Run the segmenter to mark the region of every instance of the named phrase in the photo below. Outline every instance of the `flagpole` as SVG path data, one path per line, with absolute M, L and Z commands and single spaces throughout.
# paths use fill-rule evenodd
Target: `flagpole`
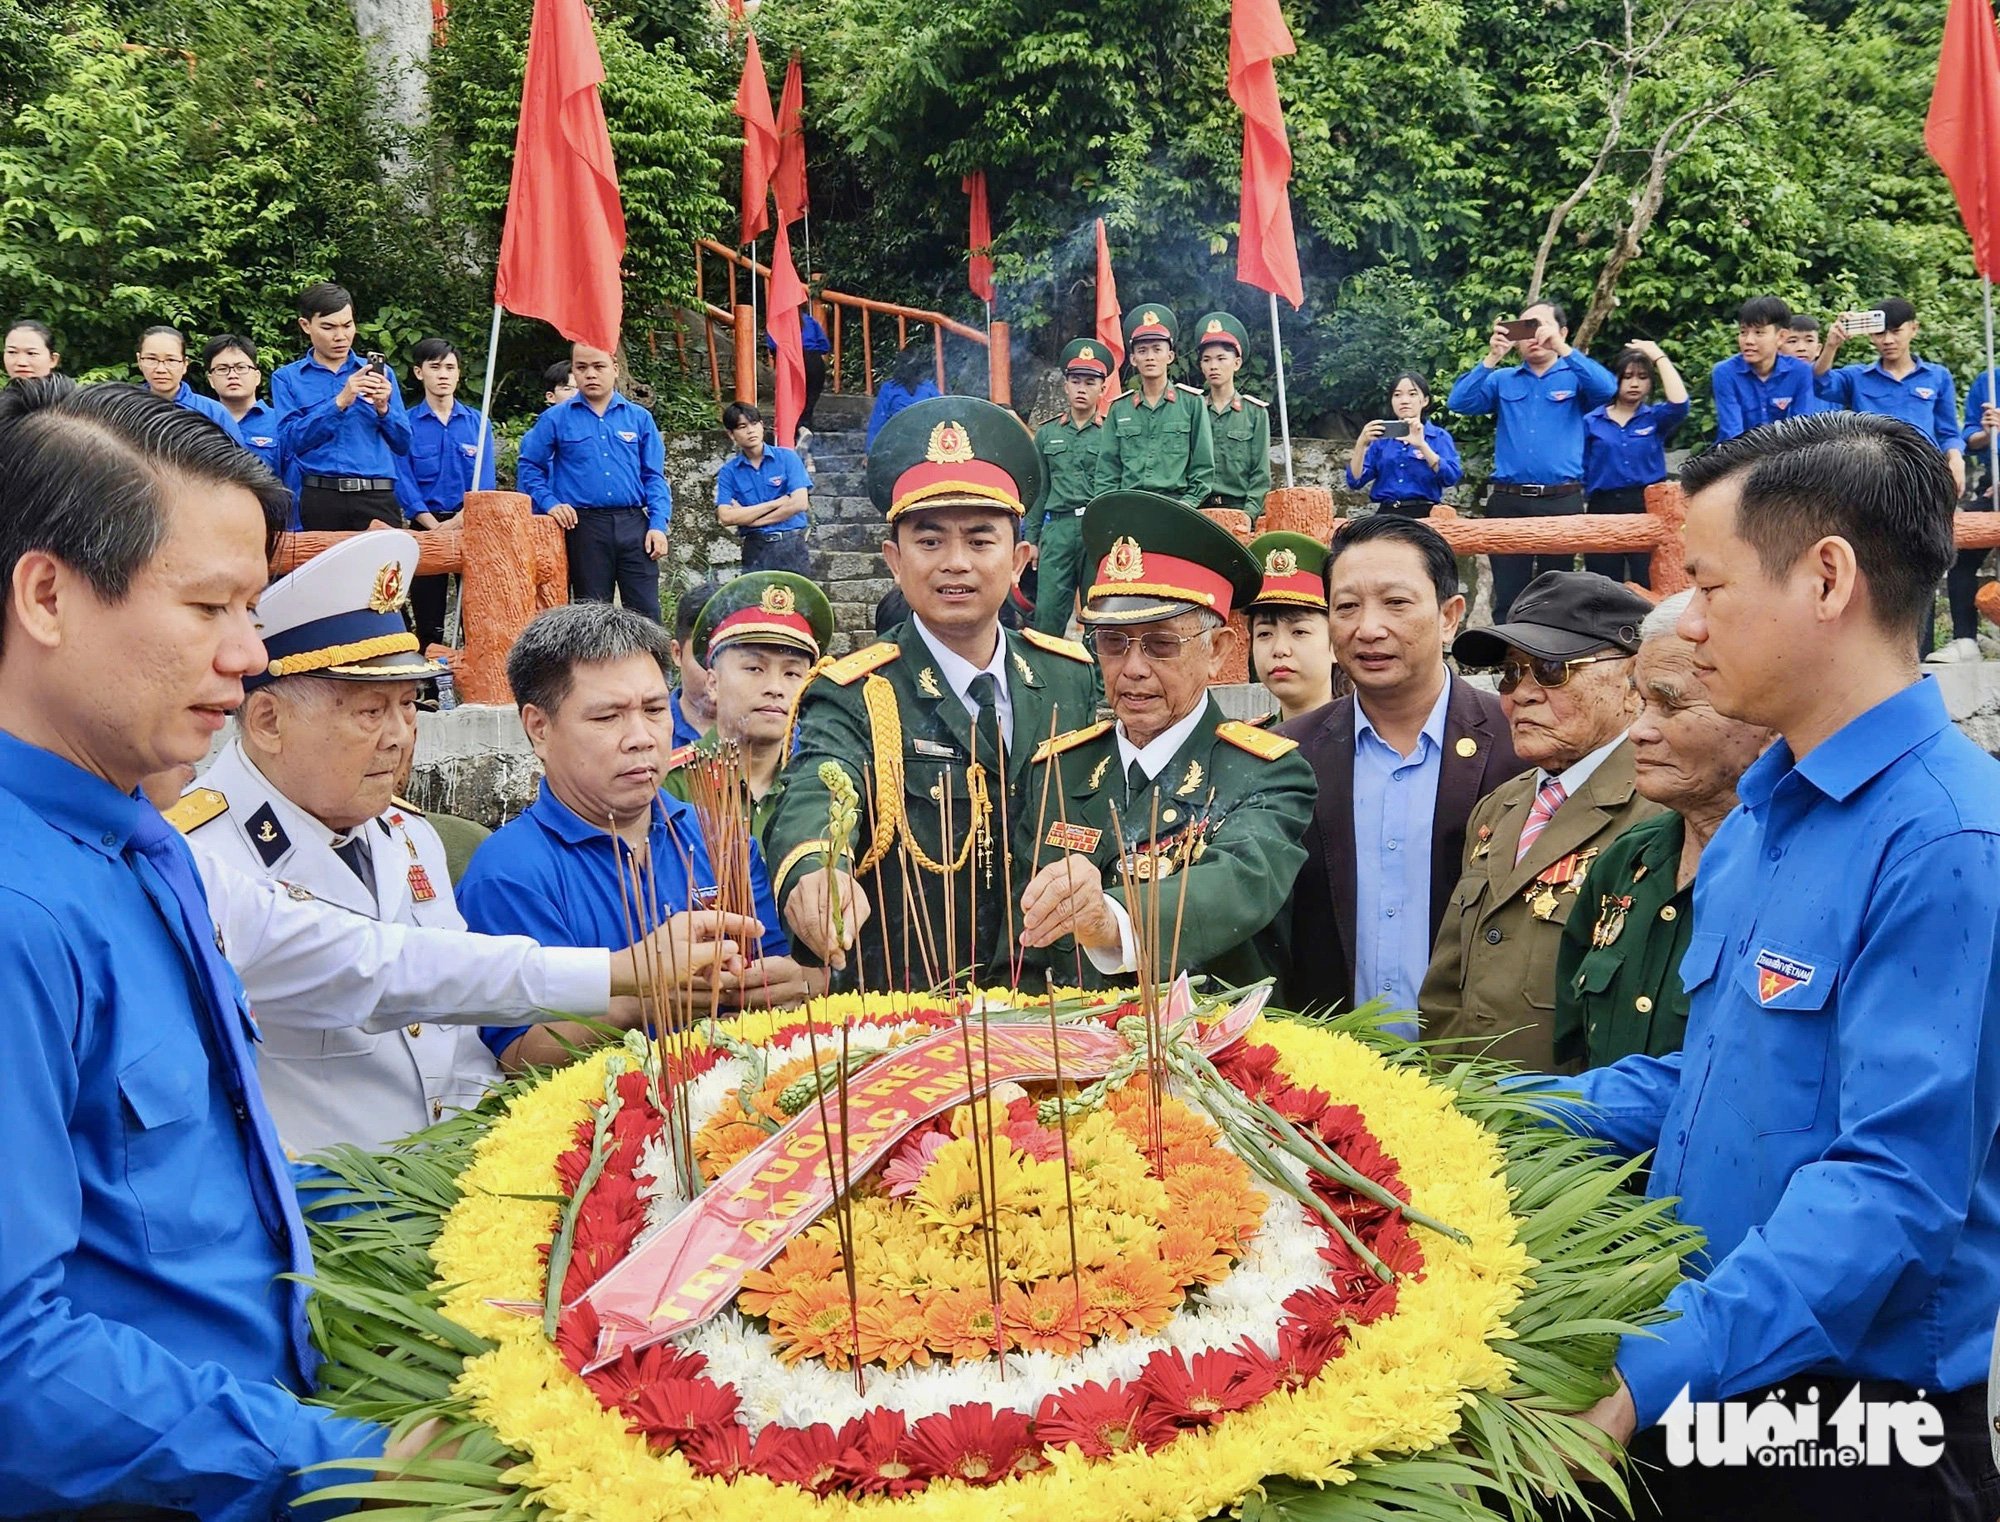
M 1274 349 L 1276 387 L 1285 466 L 1285 483 L 1288 490 L 1293 487 L 1293 459 L 1289 428 L 1288 407 L 1277 298 L 1276 292 L 1268 292 L 1269 306 Z
M 757 319 L 758 303 L 756 264 L 757 241 L 754 236 L 749 242 L 750 255 L 748 275 L 752 337 L 752 374 L 751 378 L 753 399 L 759 396 L 756 374 L 756 355 L 762 351 L 762 329 Z
M 503 310 L 502 303 L 495 302 L 489 336 L 489 344 L 479 412 L 480 424 L 470 480 L 470 489 L 477 490 L 484 466 L 488 441 L 492 436 L 490 410 L 497 369 L 497 354 Z M 444 631 L 446 645 L 455 648 L 459 643 L 463 601 L 452 605 Z
M 1983 278 L 1982 282 L 1988 391 L 1988 403 L 2000 405 L 2000 385 L 1996 385 L 1994 321 L 1991 278 Z M 2000 430 L 1989 430 L 1989 491 L 2000 494 Z

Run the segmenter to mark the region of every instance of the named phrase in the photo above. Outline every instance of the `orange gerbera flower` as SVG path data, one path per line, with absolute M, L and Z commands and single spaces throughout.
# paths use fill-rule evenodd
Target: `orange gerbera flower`
M 1181 1302 L 1182 1292 L 1156 1259 L 1132 1257 L 1089 1272 L 1085 1277 L 1085 1326 L 1086 1332 L 1121 1336 L 1133 1331 L 1149 1333 L 1163 1328 Z
M 797 1288 L 830 1283 L 842 1274 L 842 1259 L 837 1249 L 804 1235 L 795 1238 L 767 1268 L 745 1274 L 736 1302 L 738 1309 L 747 1315 L 768 1316 L 775 1301 Z
M 1069 1355 L 1080 1351 L 1086 1340 L 1078 1313 L 1078 1287 L 1066 1276 L 1045 1280 L 1024 1291 L 1019 1285 L 1009 1284 L 1003 1290 L 1002 1319 L 1011 1345 Z
M 1165 1272 L 1178 1284 L 1198 1283 L 1212 1285 L 1227 1277 L 1232 1267 L 1231 1257 L 1217 1251 L 1213 1234 L 1197 1225 L 1176 1221 L 1167 1225 L 1160 1240 L 1160 1259 Z
M 916 1298 L 908 1296 L 885 1296 L 862 1306 L 859 1313 L 861 1359 L 865 1363 L 878 1363 L 890 1371 L 910 1362 L 926 1367 L 931 1361 L 924 1307 Z
M 816 1357 L 837 1370 L 850 1367 L 855 1346 L 854 1315 L 843 1283 L 802 1284 L 776 1301 L 769 1310 L 769 1330 L 783 1362 L 788 1366 L 808 1357 Z M 863 1289 L 859 1303 L 863 1308 L 879 1297 Z
M 932 1300 L 925 1310 L 924 1321 L 930 1348 L 959 1361 L 971 1361 L 993 1356 L 996 1344 L 994 1310 L 990 1297 L 985 1290 L 960 1289 L 947 1292 Z

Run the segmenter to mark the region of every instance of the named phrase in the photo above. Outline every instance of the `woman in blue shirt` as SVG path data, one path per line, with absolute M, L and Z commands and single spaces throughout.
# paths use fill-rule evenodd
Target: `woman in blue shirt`
M 1406 426 L 1406 436 L 1393 436 L 1379 419 L 1367 423 L 1354 443 L 1346 473 L 1347 485 L 1353 490 L 1372 483 L 1370 497 L 1377 510 L 1421 519 L 1441 501 L 1443 489 L 1461 481 L 1463 472 L 1455 442 L 1445 429 L 1423 419 L 1432 397 L 1427 382 L 1414 372 L 1403 372 L 1394 381 L 1389 397 L 1392 415 Z
M 1585 417 L 1584 483 L 1587 514 L 1643 513 L 1646 487 L 1667 479 L 1666 445 L 1690 414 L 1688 391 L 1674 366 L 1656 343 L 1636 339 L 1618 355 L 1614 368 L 1619 388 L 1613 400 Z M 1644 587 L 1649 586 L 1649 552 L 1586 555 L 1585 569 Z M 1650 402 L 1656 379 L 1666 398 L 1662 403 Z

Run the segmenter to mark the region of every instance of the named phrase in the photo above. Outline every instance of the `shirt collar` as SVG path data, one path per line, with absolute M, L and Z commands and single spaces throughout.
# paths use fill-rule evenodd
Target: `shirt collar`
M 39 818 L 88 847 L 114 859 L 121 854 L 151 805 L 119 790 L 108 781 L 47 750 L 0 731 L 0 788 L 15 795 Z
M 579 816 L 556 795 L 545 775 L 541 782 L 537 797 L 527 810 L 548 831 L 569 844 L 576 845 L 601 844 L 610 831 Z M 663 833 L 663 827 L 672 827 L 682 814 L 692 813 L 692 806 L 661 791 L 655 794 L 660 811 L 654 815 L 652 834 L 657 837 Z
M 1446 712 L 1451 690 L 1451 682 L 1448 674 L 1420 732 L 1416 753 L 1421 758 L 1426 741 L 1433 749 L 1441 751 Z M 1371 736 L 1386 749 L 1395 750 L 1380 735 L 1358 698 L 1355 704 L 1355 739 L 1358 753 L 1363 734 Z
M 1613 751 L 1626 740 L 1626 732 L 1620 732 L 1617 736 L 1578 760 L 1555 778 L 1563 788 L 1565 797 L 1572 796 L 1584 787 Z M 1537 768 L 1538 788 L 1549 780 L 1551 774 Z
M 196 398 L 198 394 L 194 392 L 189 382 L 184 379 L 180 384 L 173 400 L 178 405 L 186 406 L 189 401 Z
M 1895 384 L 1902 385 L 1917 381 L 1925 376 L 1932 368 L 1929 362 L 1924 361 L 1913 353 L 1910 357 L 1913 367 L 1909 375 L 1899 378 L 1888 373 L 1879 358 L 1866 366 L 1867 371 L 1881 375 Z
M 354 350 L 350 349 L 339 368 L 330 369 L 320 362 L 316 354 L 310 349 L 298 362 L 301 371 L 315 371 L 339 377 L 363 367 L 364 362 Z
M 1739 798 L 1752 809 L 1765 805 L 1785 775 L 1795 772 L 1826 797 L 1843 802 L 1913 749 L 1940 734 L 1951 722 L 1937 681 L 1926 676 L 1848 722 L 1801 759 L 1795 759 L 1789 745 L 1781 738 L 1747 770 L 1738 787 Z
M 996 703 L 1009 695 L 1005 658 L 1007 650 L 1004 632 L 995 625 L 995 649 L 992 657 L 984 667 L 976 667 L 938 642 L 917 615 L 912 614 L 910 621 L 940 668 L 947 685 L 962 702 L 967 701 L 967 693 L 972 680 L 981 673 L 993 676 L 997 684 Z
M 598 416 L 582 392 L 579 391 L 557 406 L 581 409 L 594 417 Z M 603 416 L 608 417 L 626 401 L 621 392 L 615 390 L 607 402 Z
M 1127 736 L 1122 720 L 1116 723 L 1115 731 L 1121 766 L 1127 768 L 1135 758 L 1149 779 L 1156 777 L 1163 771 L 1207 716 L 1211 701 L 1205 696 L 1187 715 L 1142 747 L 1135 747 Z

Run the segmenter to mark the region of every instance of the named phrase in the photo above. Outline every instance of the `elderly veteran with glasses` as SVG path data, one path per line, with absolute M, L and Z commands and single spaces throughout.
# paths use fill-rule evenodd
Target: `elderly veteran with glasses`
M 1629 732 L 1638 793 L 1668 810 L 1633 826 L 1604 849 L 1588 870 L 1564 927 L 1557 960 L 1555 1058 L 1560 1066 L 1602 1067 L 1636 1052 L 1661 1057 L 1680 1049 L 1686 1030 L 1689 1001 L 1678 972 L 1692 933 L 1694 880 L 1703 849 L 1738 801 L 1736 784 L 1773 738 L 1767 728 L 1725 716 L 1712 707 L 1696 666 L 1696 648 L 1675 631 L 1694 594 L 1687 590 L 1666 599 L 1644 619 L 1632 677 L 1641 708 Z
M 1022 898 L 1023 941 L 1030 947 L 1053 947 L 1052 967 L 1075 966 L 1087 985 L 1127 981 L 1138 967 L 1141 938 L 1151 947 L 1150 970 L 1163 977 L 1183 969 L 1237 984 L 1272 974 L 1283 963 L 1284 905 L 1302 862 L 1316 789 L 1313 772 L 1290 739 L 1224 717 L 1208 693 L 1238 637 L 1226 618 L 1261 593 L 1263 568 L 1228 532 L 1200 513 L 1152 493 L 1120 491 L 1097 498 L 1084 512 L 1083 535 L 1090 575 L 1083 615 L 1114 717 L 1052 738 L 1034 752 L 1030 796 L 1039 797 L 1047 777 L 1050 798 L 1032 849 L 1037 869 Z M 1072 936 L 1082 956 L 1056 944 Z
M 1544 1071 L 1553 1067 L 1557 952 L 1591 862 L 1626 829 L 1661 810 L 1636 790 L 1633 747 L 1626 734 L 1640 707 L 1630 674 L 1648 601 L 1621 585 L 1593 572 L 1548 572 L 1523 589 L 1506 624 L 1461 633 L 1452 650 L 1463 668 L 1499 668 L 1498 687 L 1516 755 L 1533 768 L 1488 794 L 1469 818 L 1463 871 L 1445 913 L 1419 998 L 1426 1034 Z

